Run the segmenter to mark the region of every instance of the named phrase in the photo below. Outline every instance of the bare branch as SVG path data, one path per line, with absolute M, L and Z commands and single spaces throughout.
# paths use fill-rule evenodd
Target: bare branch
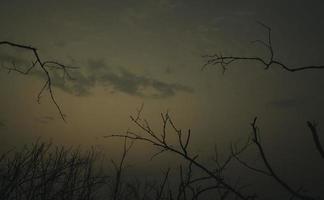
M 14 62 L 12 62 L 12 67 L 8 68 L 9 67 L 5 67 L 8 71 L 9 74 L 12 71 L 14 71 L 24 75 L 27 75 L 38 65 L 45 75 L 46 79 L 45 83 L 40 91 L 37 96 L 37 100 L 38 104 L 40 102 L 40 98 L 44 91 L 48 90 L 52 102 L 55 106 L 58 111 L 60 116 L 65 123 L 66 121 L 65 116 L 62 111 L 60 105 L 58 104 L 54 95 L 54 92 L 52 88 L 52 79 L 50 74 L 49 69 L 53 68 L 55 69 L 62 70 L 63 72 L 63 77 L 67 76 L 68 78 L 72 80 L 72 78 L 68 70 L 75 69 L 77 68 L 75 67 L 71 67 L 60 63 L 55 61 L 44 61 L 41 59 L 39 54 L 37 48 L 8 41 L 0 41 L 0 45 L 5 45 L 26 50 L 32 52 L 35 60 L 32 63 L 25 71 L 16 66 Z
M 314 122 L 307 121 L 307 124 L 308 126 L 311 131 L 315 145 L 322 158 L 324 159 L 324 150 L 322 145 L 321 145 L 317 130 L 317 124 Z
M 169 167 L 165 173 L 164 177 L 161 183 L 159 190 L 157 192 L 156 196 L 156 200 L 161 200 L 162 198 L 165 187 L 166 184 L 169 177 L 170 170 L 171 170 Z
M 126 157 L 128 153 L 132 147 L 134 143 L 134 140 L 131 140 L 129 144 L 128 143 L 127 137 L 124 137 L 123 148 L 123 150 L 121 158 L 119 164 L 116 164 L 112 159 L 112 162 L 116 172 L 116 176 L 115 180 L 114 187 L 112 195 L 112 199 L 115 200 L 119 199 L 120 194 L 122 177 L 122 173 L 124 168 L 124 164 Z
M 285 64 L 280 61 L 275 59 L 275 56 L 272 43 L 271 28 L 263 23 L 259 22 L 256 22 L 259 24 L 267 30 L 268 35 L 268 39 L 267 41 L 259 40 L 252 41 L 252 43 L 257 43 L 261 44 L 267 48 L 269 52 L 269 58 L 267 59 L 257 56 L 246 57 L 244 56 L 224 56 L 220 54 L 208 55 L 203 55 L 202 57 L 206 59 L 206 61 L 202 67 L 202 71 L 203 70 L 208 66 L 220 66 L 222 69 L 223 73 L 226 71 L 228 66 L 236 62 L 243 61 L 248 61 L 258 63 L 264 66 L 264 69 L 268 69 L 273 66 L 278 66 L 282 68 L 284 70 L 290 72 L 295 72 L 309 70 L 315 70 L 324 69 L 324 65 L 313 65 L 303 66 L 291 67 Z
M 136 125 L 143 131 L 146 136 L 141 136 L 140 134 L 131 132 L 131 135 L 128 131 L 126 134 L 118 134 L 107 136 L 105 137 L 118 137 L 141 141 L 146 142 L 161 149 L 161 152 L 167 152 L 165 151 L 171 152 L 181 157 L 199 169 L 203 172 L 213 180 L 221 187 L 228 191 L 238 198 L 243 200 L 247 200 L 251 199 L 251 196 L 247 196 L 243 194 L 233 186 L 228 183 L 217 173 L 216 174 L 201 163 L 197 161 L 197 155 L 191 156 L 187 149 L 190 142 L 190 130 L 187 135 L 184 139 L 180 129 L 177 129 L 174 123 L 171 119 L 167 112 L 166 114 L 162 114 L 163 127 L 170 126 L 176 133 L 178 137 L 178 141 L 177 142 L 180 147 L 178 149 L 171 144 L 166 142 L 165 137 L 166 137 L 165 133 L 159 134 L 162 136 L 158 136 L 153 130 L 149 128 L 148 121 L 144 125 L 138 122 L 142 120 L 134 120 L 138 117 L 131 117 L 132 122 Z M 164 127 L 162 130 L 166 130 Z
M 256 116 L 251 124 L 252 130 L 252 136 L 253 134 L 252 140 L 257 147 L 261 156 L 262 159 L 268 171 L 267 173 L 266 173 L 259 171 L 260 172 L 268 175 L 275 179 L 281 186 L 285 189 L 293 196 L 299 199 L 304 200 L 314 200 L 315 198 L 302 194 L 297 190 L 294 189 L 286 183 L 283 179 L 279 177 L 275 171 L 273 169 L 270 163 L 267 158 L 263 148 L 260 142 L 260 137 L 258 133 L 258 127 L 256 126 L 257 118 Z

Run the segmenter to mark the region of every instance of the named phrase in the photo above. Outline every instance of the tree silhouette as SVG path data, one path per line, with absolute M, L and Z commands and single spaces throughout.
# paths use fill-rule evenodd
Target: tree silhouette
M 75 200 L 73 199 L 83 200 L 92 200 L 98 197 L 98 192 L 105 184 L 107 177 L 102 174 L 97 167 L 98 157 L 98 152 L 92 149 L 84 153 L 79 149 L 66 148 L 62 146 L 54 146 L 48 142 L 41 142 L 37 141 L 36 143 L 25 147 L 20 151 L 11 151 L 4 153 L 0 156 L 0 199 L 7 200 L 32 200 L 66 199 Z

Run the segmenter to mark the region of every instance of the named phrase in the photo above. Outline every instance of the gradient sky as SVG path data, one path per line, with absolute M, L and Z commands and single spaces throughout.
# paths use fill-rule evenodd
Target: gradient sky
M 324 71 L 310 71 L 298 73 L 289 73 L 276 68 L 265 70 L 255 63 L 239 63 L 231 66 L 225 74 L 218 68 L 211 68 L 201 71 L 204 60 L 201 56 L 221 52 L 225 55 L 254 55 L 268 57 L 265 48 L 251 44 L 251 40 L 266 39 L 266 31 L 256 23 L 258 19 L 273 28 L 273 44 L 276 58 L 290 66 L 323 64 L 324 40 L 324 3 L 320 1 L 285 1 L 274 0 L 270 1 L 180 0 L 123 0 L 117 1 L 97 0 L 87 1 L 1 0 L 0 5 L 0 40 L 7 40 L 36 47 L 43 59 L 55 60 L 79 68 L 70 73 L 77 80 L 65 83 L 58 73 L 53 72 L 55 95 L 62 109 L 67 116 L 67 124 L 62 121 L 48 95 L 44 95 L 39 106 L 36 101 L 37 92 L 41 89 L 44 79 L 36 72 L 27 77 L 13 73 L 8 74 L 4 68 L 0 72 L 0 116 L 1 144 L 2 148 L 25 144 L 37 138 L 51 138 L 57 143 L 79 145 L 97 145 L 108 149 L 112 152 L 120 150 L 120 142 L 103 140 L 101 136 L 124 131 L 132 127 L 128 115 L 134 114 L 139 106 L 144 103 L 143 117 L 148 118 L 156 129 L 160 128 L 160 113 L 168 110 L 179 127 L 193 129 L 193 149 L 199 153 L 208 153 L 215 143 L 226 150 L 231 141 L 246 138 L 250 133 L 249 124 L 255 115 L 260 118 L 259 125 L 266 150 L 270 153 L 274 164 L 290 177 L 291 181 L 324 184 L 323 180 L 312 175 L 322 173 L 319 165 L 309 165 L 303 161 L 318 163 L 319 158 L 312 143 L 309 131 L 306 126 L 306 120 L 316 120 L 319 124 L 319 128 L 324 127 L 323 91 L 324 83 Z M 30 61 L 30 54 L 1 45 L 0 50 L 0 59 L 3 65 L 8 65 L 12 60 L 22 65 Z M 310 173 L 301 174 L 300 180 L 292 175 L 301 171 Z M 295 165 L 300 167 L 291 169 Z

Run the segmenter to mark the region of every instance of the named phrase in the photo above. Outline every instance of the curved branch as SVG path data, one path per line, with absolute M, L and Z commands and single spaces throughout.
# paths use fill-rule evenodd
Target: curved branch
M 265 153 L 263 147 L 260 142 L 260 138 L 258 132 L 258 128 L 256 125 L 257 118 L 256 116 L 251 124 L 252 129 L 252 133 L 253 137 L 252 140 L 254 142 L 258 149 L 262 159 L 268 171 L 268 173 L 267 174 L 272 177 L 285 189 L 289 192 L 292 196 L 302 200 L 314 200 L 315 198 L 302 194 L 297 190 L 294 189 L 290 186 L 282 179 L 276 174 L 267 158 Z
M 66 75 L 69 79 L 73 79 L 72 78 L 69 73 L 68 70 L 72 69 L 76 69 L 76 67 L 71 67 L 60 63 L 55 61 L 42 61 L 38 53 L 38 52 L 37 48 L 8 41 L 0 41 L 0 45 L 5 45 L 26 50 L 32 52 L 35 59 L 35 60 L 30 67 L 28 67 L 26 71 L 20 70 L 13 62 L 11 68 L 5 68 L 7 69 L 9 74 L 12 70 L 21 74 L 28 75 L 37 65 L 37 63 L 45 75 L 46 76 L 46 80 L 42 88 L 38 94 L 37 99 L 38 104 L 40 102 L 40 98 L 44 91 L 48 90 L 49 92 L 52 103 L 53 103 L 58 111 L 60 116 L 64 122 L 66 122 L 65 117 L 65 116 L 62 111 L 60 106 L 57 102 L 52 88 L 52 79 L 49 70 L 51 68 L 62 70 L 64 74 L 64 76 Z
M 313 123 L 309 121 L 307 121 L 307 124 L 311 131 L 315 145 L 322 158 L 324 159 L 324 151 L 323 147 L 320 142 L 320 141 L 316 127 L 317 126 L 316 123 L 313 122 Z
M 253 198 L 242 193 L 237 189 L 233 186 L 228 183 L 220 176 L 209 169 L 201 163 L 196 160 L 197 156 L 191 156 L 188 151 L 188 145 L 190 138 L 189 134 L 184 138 L 182 133 L 181 135 L 181 130 L 177 129 L 175 125 L 168 114 L 167 112 L 164 116 L 162 113 L 163 127 L 162 133 L 160 137 L 151 129 L 147 121 L 143 120 L 145 124 L 141 124 L 140 121 L 143 121 L 138 117 L 131 117 L 132 122 L 143 131 L 146 136 L 141 136 L 140 134 L 127 131 L 127 134 L 115 134 L 103 137 L 116 137 L 125 138 L 133 140 L 137 140 L 151 144 L 151 145 L 159 147 L 164 152 L 168 151 L 181 157 L 185 160 L 191 163 L 191 164 L 199 169 L 212 179 L 216 181 L 219 185 L 239 199 L 246 200 L 252 199 Z M 177 141 L 179 148 L 176 147 L 169 143 L 165 140 L 166 136 L 165 128 L 168 124 L 178 136 L 178 141 Z

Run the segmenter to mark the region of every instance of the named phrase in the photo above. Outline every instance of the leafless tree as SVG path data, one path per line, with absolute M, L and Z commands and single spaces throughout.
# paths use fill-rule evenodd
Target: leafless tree
M 0 199 L 9 200 L 35 200 L 64 199 L 92 200 L 98 197 L 97 191 L 105 184 L 107 177 L 102 174 L 96 165 L 98 153 L 93 148 L 90 151 L 83 153 L 78 149 L 66 148 L 62 146 L 54 146 L 50 143 L 40 142 L 38 142 L 30 146 L 26 146 L 22 151 L 12 151 L 1 155 L 0 160 Z
M 133 182 L 129 180 L 125 180 L 124 178 L 126 171 L 126 159 L 130 150 L 133 146 L 135 140 L 131 140 L 130 141 L 128 137 L 124 137 L 122 153 L 120 159 L 118 163 L 113 160 L 110 161 L 113 165 L 115 174 L 115 178 L 109 186 L 110 188 L 110 195 L 107 195 L 113 200 L 131 200 L 129 199 L 136 200 L 164 200 L 167 194 L 166 187 L 169 175 L 170 167 L 163 176 L 161 182 L 149 182 L 137 179 Z M 143 105 L 142 105 L 138 112 L 142 111 Z

